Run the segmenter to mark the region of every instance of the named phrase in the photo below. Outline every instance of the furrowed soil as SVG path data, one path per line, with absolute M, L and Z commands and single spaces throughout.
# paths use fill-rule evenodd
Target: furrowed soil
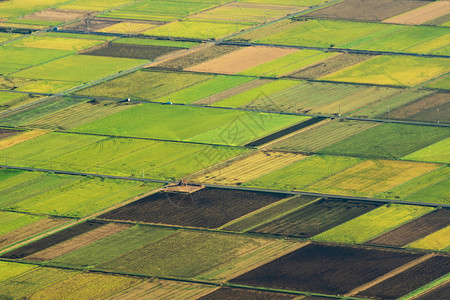
M 273 193 L 253 192 L 233 190 L 208 188 L 205 188 L 193 193 L 174 193 L 160 192 L 149 196 L 110 212 L 100 216 L 100 218 L 154 223 L 158 223 L 187 226 L 210 228 L 216 228 L 246 214 L 287 197 L 290 195 L 279 193 Z
M 450 93 L 436 93 L 429 96 L 425 97 L 401 107 L 396 109 L 391 112 L 383 114 L 378 117 L 388 119 L 407 120 L 429 122 L 436 122 L 438 118 L 440 122 L 446 123 L 450 123 Z M 439 109 L 439 117 L 437 111 Z
M 297 297 L 297 295 L 293 295 L 278 293 L 262 291 L 253 290 L 245 289 L 240 289 L 223 287 L 203 297 L 199 298 L 201 300 L 230 300 L 239 299 L 254 300 L 258 300 L 281 299 L 279 300 L 288 299 L 293 299 Z
M 173 59 L 167 60 L 157 64 L 153 65 L 153 67 L 167 69 L 172 69 L 181 70 L 189 67 L 218 57 L 238 50 L 243 48 L 239 46 L 227 45 L 214 45 L 207 47 L 203 48 L 197 51 L 191 52 L 185 55 L 180 56 Z
M 273 288 L 332 294 L 343 294 L 409 262 L 422 255 L 403 251 L 383 250 L 361 247 L 349 247 L 326 245 L 310 244 L 232 280 L 232 283 Z
M 133 225 L 124 224 L 120 224 L 110 223 L 105 225 L 78 236 L 66 241 L 45 249 L 39 252 L 33 254 L 24 258 L 27 260 L 38 261 L 44 261 L 53 259 L 83 247 L 114 234 L 122 231 L 131 227 Z
M 8 129 L 4 129 L 0 128 L 0 140 L 8 138 L 24 132 L 25 131 L 14 130 Z
M 3 258 L 16 259 L 20 259 L 38 252 L 55 245 L 66 241 L 77 236 L 95 229 L 104 225 L 106 222 L 96 221 L 88 221 L 83 223 L 82 223 L 43 238 L 37 241 L 11 251 L 1 256 Z
M 397 15 L 402 13 L 430 3 L 429 1 L 392 0 L 348 0 L 317 10 L 305 15 L 305 16 L 321 18 L 344 19 L 374 21 L 380 21 Z
M 383 21 L 383 22 L 388 23 L 406 24 L 411 25 L 416 25 L 421 24 L 434 19 L 445 15 L 449 13 L 450 7 L 450 2 L 446 1 L 437 1 L 430 4 L 417 9 L 411 11 Z
M 450 293 L 450 282 L 448 282 L 445 284 L 435 289 L 416 298 L 414 299 L 419 300 L 428 300 L 445 299 Z
M 450 210 L 444 208 L 442 209 L 436 210 L 397 228 L 373 239 L 366 242 L 369 244 L 381 245 L 399 247 L 403 247 L 432 233 L 444 228 L 450 224 Z
M 289 77 L 299 78 L 306 79 L 316 79 L 332 73 L 342 69 L 359 63 L 375 57 L 374 55 L 360 54 L 346 53 L 331 57 L 325 60 L 311 66 L 309 66 L 299 71 L 289 75 Z
M 79 54 L 99 56 L 116 57 L 124 58 L 145 59 L 152 60 L 158 57 L 163 56 L 170 53 L 178 51 L 183 50 L 183 48 L 175 47 L 157 46 L 143 45 L 139 45 L 119 43 L 108 43 L 87 50 Z
M 298 49 L 290 49 L 260 46 L 252 46 L 248 47 L 245 47 L 234 52 L 212 59 L 186 69 L 189 71 L 213 73 L 230 74 L 235 74 L 264 63 L 289 54 L 296 52 Z
M 396 299 L 410 292 L 415 290 L 428 283 L 447 274 L 450 270 L 450 257 L 440 256 L 435 256 L 422 263 L 415 266 L 372 287 L 357 294 L 358 297 L 367 297 L 379 299 Z M 437 299 L 444 299 L 442 298 L 434 298 Z
M 53 218 L 49 217 L 51 218 L 46 218 L 33 223 L 15 230 L 4 235 L 0 236 L 0 249 L 6 246 L 30 237 L 37 234 L 61 225 L 69 221 L 68 219 L 62 218 Z
M 255 228 L 250 232 L 263 233 L 284 236 L 292 236 L 304 238 L 308 238 L 325 231 L 381 206 L 379 203 L 361 202 L 351 200 L 337 199 L 322 199 L 285 216 L 274 220 Z

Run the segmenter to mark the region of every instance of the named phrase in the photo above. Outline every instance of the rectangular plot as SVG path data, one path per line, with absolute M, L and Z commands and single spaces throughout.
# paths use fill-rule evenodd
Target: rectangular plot
M 324 199 L 313 203 L 289 214 L 252 229 L 251 232 L 261 233 L 265 233 L 283 236 L 292 236 L 308 238 L 327 230 L 379 207 L 381 204 L 369 202 L 360 202 L 348 200 L 328 200 Z
M 20 274 L 25 273 L 37 267 L 37 266 L 25 264 L 17 263 L 10 262 L 0 261 L 0 282 L 2 282 L 10 278 L 14 278 Z
M 398 247 L 402 247 L 413 242 L 431 234 L 436 231 L 442 229 L 450 224 L 450 210 L 443 208 L 431 212 L 421 217 L 385 233 L 368 241 L 369 244 L 384 245 Z
M 100 217 L 102 218 L 116 220 L 125 220 L 186 226 L 190 226 L 210 228 L 216 228 L 234 219 L 277 201 L 287 197 L 287 194 L 253 192 L 223 189 L 205 188 L 192 193 L 180 193 L 160 192 L 149 196 L 105 214 Z
M 273 288 L 305 291 L 332 294 L 343 294 L 392 270 L 421 256 L 413 253 L 388 250 L 379 250 L 367 248 L 357 248 L 337 246 L 311 244 L 238 277 L 230 281 L 233 283 Z
M 385 20 L 382 22 L 388 23 L 407 24 L 412 25 L 416 25 L 421 24 L 447 14 L 450 7 L 450 3 L 443 1 L 439 1 L 437 2 L 432 2 L 427 5 L 421 7 L 416 9 L 399 15 Z
M 72 238 L 87 232 L 103 226 L 106 222 L 96 221 L 86 221 L 88 222 L 81 223 L 53 234 L 49 236 L 43 238 L 37 241 L 14 250 L 2 255 L 3 258 L 20 259 L 38 252 L 57 244 L 61 243 Z
M 427 236 L 423 238 L 408 245 L 408 248 L 414 248 L 445 251 L 450 252 L 450 226 L 448 226 Z
M 282 300 L 293 299 L 297 297 L 296 295 L 292 295 L 279 293 L 270 292 L 245 289 L 239 289 L 233 288 L 223 287 L 207 295 L 198 299 L 203 300 L 228 299 L 247 299 L 251 300 L 260 299 L 278 299 Z
M 10 129 L 6 129 L 0 128 L 0 140 L 9 138 L 10 137 L 14 136 L 18 134 L 23 133 L 23 131 L 14 130 Z
M 446 163 L 450 163 L 450 159 L 448 155 L 448 148 L 450 144 L 450 137 L 447 138 L 430 145 L 414 152 L 403 157 L 403 159 L 419 161 L 437 162 Z
M 372 287 L 357 294 L 357 296 L 364 297 L 375 297 L 385 299 L 396 299 L 415 290 L 428 283 L 438 278 L 447 274 L 450 270 L 449 263 L 450 265 L 450 257 L 436 256 L 429 259 L 424 262 L 409 269 Z
M 448 282 L 446 283 L 445 283 L 433 290 L 423 294 L 424 295 L 420 295 L 417 299 L 422 300 L 428 300 L 443 299 L 449 295 L 450 291 L 450 283 Z
M 151 46 L 149 45 L 138 45 L 118 43 L 108 43 L 98 47 L 92 48 L 85 51 L 80 54 L 97 56 L 116 57 L 125 58 L 142 59 L 153 60 L 157 58 L 176 51 L 180 51 L 182 48 L 174 47 Z

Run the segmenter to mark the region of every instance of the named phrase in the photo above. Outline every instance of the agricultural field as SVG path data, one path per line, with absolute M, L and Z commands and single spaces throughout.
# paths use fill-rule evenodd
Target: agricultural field
M 112 25 L 101 28 L 97 30 L 97 32 L 112 33 L 118 33 L 131 35 L 132 34 L 137 34 L 143 31 L 149 30 L 150 29 L 156 27 L 156 25 L 151 23 L 126 22 L 117 22 L 119 23 L 114 22 Z
M 300 208 L 289 213 L 279 218 L 275 218 L 258 226 L 253 228 L 250 232 L 270 234 L 272 235 L 298 237 L 305 238 L 309 238 L 368 212 L 380 206 L 378 203 L 362 202 L 334 199 L 322 199 L 305 206 L 300 206 Z
M 43 98 L 43 97 L 35 95 L 31 95 L 24 93 L 2 92 L 0 92 L 0 111 L 10 110 L 16 107 L 36 101 Z
M 98 39 L 88 39 L 76 38 L 64 37 L 48 36 L 42 35 L 44 36 L 32 36 L 8 43 L 8 46 L 28 48 L 48 49 L 63 50 L 71 51 L 75 53 L 81 50 L 99 45 L 105 42 L 104 40 Z
M 9 138 L 10 137 L 17 135 L 21 133 L 23 133 L 23 131 L 18 130 L 4 129 L 0 128 L 0 140 Z
M 66 216 L 71 217 L 83 217 L 102 210 L 124 201 L 153 190 L 159 186 L 158 184 L 123 181 L 114 179 L 89 178 L 78 176 L 60 175 L 38 172 L 24 172 L 0 181 L 0 189 L 3 196 L 0 205 L 1 208 L 27 212 Z
M 381 250 L 360 247 L 356 248 L 330 245 L 310 244 L 234 279 L 230 282 L 255 286 L 263 286 L 268 288 L 297 290 L 311 292 L 342 295 L 384 274 L 421 256 L 420 254 L 390 250 Z
M 431 212 L 434 208 L 408 205 L 398 205 L 394 204 L 380 207 L 363 215 L 362 215 L 322 233 L 314 237 L 314 240 L 331 242 L 360 244 L 391 229 L 399 226 L 423 215 Z
M 369 244 L 394 246 L 401 247 L 411 243 L 437 231 L 444 228 L 450 224 L 449 216 L 450 212 L 448 209 L 437 209 L 439 210 L 434 210 L 414 220 L 376 237 L 368 241 Z
M 423 148 L 440 141 L 448 137 L 450 133 L 450 129 L 430 126 L 423 126 L 400 124 L 383 124 L 374 127 L 321 150 L 320 153 L 333 154 L 348 155 L 360 157 L 396 159 Z
M 438 2 L 432 2 L 428 4 L 408 12 L 406 12 L 385 20 L 382 22 L 389 23 L 404 24 L 413 25 L 417 25 L 422 24 L 445 15 L 448 14 L 448 9 L 450 8 L 449 3 L 440 1 Z
M 198 299 L 204 300 L 227 299 L 277 299 L 284 300 L 293 299 L 297 297 L 294 295 L 290 295 L 286 294 L 269 292 L 265 291 L 261 291 L 242 289 L 238 289 L 224 287 Z
M 435 89 L 444 90 L 450 90 L 450 75 L 447 74 L 447 75 L 441 77 L 427 85 L 427 87 Z
M 158 223 L 193 227 L 216 228 L 244 215 L 280 200 L 290 195 L 282 194 L 228 190 L 215 189 L 211 188 L 204 188 L 197 191 L 181 193 L 161 192 L 146 197 L 100 216 L 103 219 L 133 221 L 152 223 Z
M 446 150 L 450 145 L 450 139 L 448 136 L 447 138 L 437 142 L 429 146 L 412 153 L 403 157 L 403 159 L 410 160 L 420 161 L 437 162 L 446 163 L 450 163 L 450 158 L 449 160 L 448 154 Z
M 409 248 L 428 249 L 438 251 L 444 251 L 448 252 L 450 249 L 449 245 L 450 241 L 449 235 L 450 233 L 450 225 L 444 228 L 408 245 Z

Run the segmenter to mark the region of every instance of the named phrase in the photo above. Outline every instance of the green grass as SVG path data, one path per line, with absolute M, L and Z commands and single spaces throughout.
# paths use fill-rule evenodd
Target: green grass
M 345 82 L 365 83 L 370 84 L 408 86 L 414 86 L 420 83 L 430 80 L 447 72 L 450 66 L 448 59 L 442 58 L 414 57 L 412 56 L 396 56 L 382 55 L 358 64 L 325 76 L 319 79 L 332 81 Z
M 54 5 L 66 2 L 66 0 L 46 0 L 42 1 L 26 0 L 13 0 L 0 3 L 0 18 L 12 18 L 24 16 L 31 13 L 36 11 L 45 9 Z
M 71 53 L 71 51 L 64 50 L 46 49 L 41 49 L 21 47 L 4 46 L 0 46 L 0 74 L 7 74 L 18 71 L 31 66 L 40 64 L 51 61 L 56 59 L 67 55 Z
M 230 145 L 240 145 L 256 138 L 275 131 L 301 121 L 305 117 L 275 115 L 218 109 L 152 104 L 143 104 L 114 114 L 74 129 L 74 131 L 138 137 L 180 140 L 187 140 Z M 238 140 L 228 139 L 224 137 L 233 134 L 233 126 L 240 126 L 241 135 Z M 241 132 L 247 128 L 249 130 Z
M 37 266 L 24 264 L 10 262 L 0 261 L 0 283 L 10 278 L 12 278 L 21 274 L 29 271 L 35 268 Z M 0 293 L 0 298 L 1 296 L 1 291 Z
M 20 174 L 24 172 L 25 171 L 20 170 L 8 169 L 0 169 L 0 181 L 2 181 L 10 178 Z
M 157 142 L 145 140 L 117 139 L 72 134 L 50 133 L 0 151 L 0 157 L 8 156 L 8 162 L 17 166 L 32 167 L 39 167 L 60 170 L 65 170 L 104 174 L 143 177 L 143 171 L 146 178 L 164 179 L 175 180 L 212 165 L 245 152 L 243 148 L 236 148 L 165 142 Z
M 188 48 L 193 47 L 199 45 L 199 43 L 189 42 L 185 42 L 166 40 L 143 39 L 141 39 L 143 38 L 120 38 L 122 39 L 114 40 L 113 44 L 114 43 L 133 44 L 138 45 L 143 45 L 160 46 L 171 47 Z
M 321 153 L 346 155 L 362 157 L 387 158 L 399 158 L 405 155 L 427 146 L 449 136 L 450 132 L 450 128 L 444 128 L 436 127 L 386 123 L 370 129 L 324 149 L 320 150 Z
M 91 39 L 71 38 L 51 36 L 31 36 L 9 43 L 9 46 L 43 49 L 69 50 L 74 52 L 101 44 L 104 41 Z
M 403 199 L 409 201 L 422 202 L 435 203 L 450 204 L 450 188 L 449 190 L 450 183 L 450 179 L 446 178 L 436 183 L 424 188 L 421 190 L 411 194 Z
M 385 205 L 331 229 L 320 234 L 314 237 L 314 240 L 343 243 L 362 243 L 372 238 L 410 221 L 432 211 L 435 208 L 407 205 L 392 204 L 394 205 Z
M 20 36 L 20 34 L 7 33 L 1 32 L 0 33 L 0 43 L 16 38 Z
M 328 57 L 335 55 L 334 53 L 326 53 L 321 51 L 313 50 L 301 50 L 282 57 L 268 62 L 241 72 L 240 74 L 246 75 L 250 75 L 272 77 L 277 77 L 291 73 L 299 69 L 322 60 Z
M 447 75 L 443 77 L 438 79 L 439 80 L 434 81 L 427 85 L 427 87 L 432 88 L 447 90 L 450 90 L 450 75 L 447 74 Z
M 101 268 L 112 270 L 142 274 L 181 277 L 186 277 L 191 278 L 208 270 L 219 267 L 220 265 L 233 259 L 241 252 L 259 246 L 261 242 L 257 239 L 244 236 L 231 235 L 205 232 L 185 231 L 180 231 L 167 237 L 125 254 L 98 266 Z
M 41 35 L 42 36 L 50 37 L 65 38 L 71 38 L 86 39 L 95 40 L 106 41 L 110 41 L 116 39 L 116 37 L 98 35 L 90 34 L 81 34 L 73 33 L 53 32 L 48 32 Z
M 88 82 L 125 70 L 138 66 L 145 63 L 145 60 L 132 59 L 94 56 L 80 55 L 74 55 L 63 58 L 38 66 L 16 73 L 15 76 L 20 77 L 40 79 L 60 80 L 78 82 Z
M 153 101 L 163 96 L 169 95 L 182 89 L 199 83 L 206 80 L 213 78 L 211 75 L 165 72 L 137 71 L 137 72 L 111 80 L 81 91 L 76 93 L 82 95 L 121 98 L 128 98 L 140 100 L 149 100 Z
M 137 225 L 136 226 L 113 235 L 57 258 L 51 262 L 60 263 L 65 265 L 84 266 L 93 266 L 110 260 L 125 253 L 142 247 L 149 243 L 154 242 L 167 236 L 174 233 L 176 230 L 169 229 L 149 227 Z
M 214 104 L 214 106 L 223 107 L 241 107 L 247 105 L 252 105 L 252 102 L 263 101 L 270 102 L 270 96 L 276 93 L 300 84 L 302 83 L 301 81 L 291 80 L 276 80 L 263 85 L 241 93 L 237 95 L 227 98 L 218 102 Z
M 165 102 L 182 103 L 189 104 L 216 94 L 221 92 L 232 88 L 253 80 L 253 77 L 220 75 L 194 85 L 185 88 L 165 96 L 159 98 L 154 101 Z
M 0 206 L 4 208 L 16 209 L 22 211 L 76 217 L 83 217 L 149 191 L 158 187 L 159 184 L 109 179 L 89 178 L 66 175 L 60 175 L 35 172 L 23 173 L 12 178 L 1 181 L 0 188 L 1 192 L 4 197 L 0 202 Z M 38 220 L 40 218 L 26 215 L 22 217 L 13 215 L 5 215 L 5 220 L 8 219 L 8 227 L 3 227 L 9 231 Z
M 36 216 L 10 212 L 0 212 L 0 236 L 17 229 L 33 223 L 45 217 L 40 216 Z
M 77 0 L 73 1 L 70 1 L 62 5 L 57 8 L 64 10 L 79 10 L 98 11 L 102 11 L 123 5 L 132 2 L 131 0 L 110 0 L 106 1 L 100 0 Z
M 154 36 L 181 37 L 187 38 L 210 39 L 215 39 L 223 37 L 239 31 L 250 26 L 248 24 L 230 23 L 209 22 L 200 21 L 187 21 L 178 21 L 166 24 L 143 32 L 143 34 Z
M 331 156 L 319 156 L 317 155 L 300 161 L 282 169 L 271 173 L 249 182 L 243 185 L 250 187 L 268 188 L 282 190 L 299 190 L 306 186 L 319 180 L 355 165 L 362 161 L 361 159 L 349 157 Z
M 422 161 L 431 162 L 450 163 L 450 157 L 448 151 L 450 148 L 450 139 L 449 137 L 445 139 L 437 142 L 429 146 L 412 153 L 403 157 L 403 159 L 409 160 Z

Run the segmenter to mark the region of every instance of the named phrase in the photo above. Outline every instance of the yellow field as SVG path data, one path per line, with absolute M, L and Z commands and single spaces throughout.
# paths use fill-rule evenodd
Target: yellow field
M 221 168 L 207 173 L 193 179 L 194 181 L 204 183 L 230 185 L 234 185 L 246 182 L 257 178 L 282 168 L 307 157 L 301 154 L 287 153 L 268 151 L 259 151 L 259 152 L 234 162 Z
M 344 195 L 367 196 L 373 196 L 388 190 L 433 170 L 439 167 L 438 164 L 380 160 L 368 160 L 354 166 L 325 179 L 317 182 L 307 187 L 306 190 L 310 191 L 335 194 Z
M 409 248 L 416 248 L 436 250 L 450 250 L 450 226 L 447 226 L 447 227 L 436 232 L 418 241 L 412 243 L 412 244 L 408 245 Z
M 32 131 L 24 132 L 23 134 L 17 135 L 7 139 L 0 141 L 0 150 L 2 150 L 10 147 L 23 142 L 45 134 L 51 131 L 47 130 L 38 129 Z
M 16 42 L 9 44 L 12 46 L 19 47 L 38 48 L 45 49 L 68 50 L 77 51 L 98 45 L 105 42 L 103 40 L 87 39 L 74 38 L 43 36 L 30 36 L 26 38 L 21 39 Z
M 133 34 L 136 34 L 149 29 L 156 27 L 156 25 L 151 24 L 147 23 L 125 22 L 121 22 L 101 29 L 96 31 L 110 33 Z

